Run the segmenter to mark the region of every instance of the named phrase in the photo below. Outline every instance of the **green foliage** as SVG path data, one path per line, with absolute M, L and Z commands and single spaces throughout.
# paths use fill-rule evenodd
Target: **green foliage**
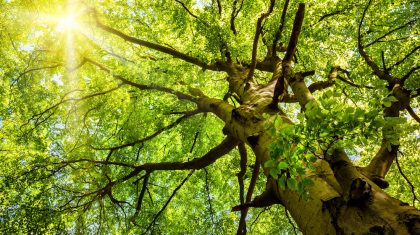
M 178 1 L 165 0 L 153 1 L 80 1 L 48 0 L 26 1 L 4 0 L 0 4 L 0 234 L 142 234 L 188 172 L 153 172 L 139 213 L 133 219 L 146 172 L 114 186 L 111 193 L 95 194 L 110 182 L 130 174 L 130 167 L 82 162 L 67 164 L 61 162 L 85 159 L 92 161 L 112 161 L 135 166 L 146 163 L 187 161 L 205 154 L 224 139 L 222 131 L 224 124 L 212 114 L 194 115 L 147 141 L 110 152 L 100 148 L 109 148 L 143 139 L 174 122 L 183 115 L 174 113 L 194 110 L 197 106 L 165 93 L 122 86 L 112 75 L 122 76 L 135 83 L 160 85 L 188 94 L 188 87 L 198 87 L 205 95 L 222 99 L 229 88 L 223 73 L 207 71 L 166 54 L 145 47 L 135 46 L 99 29 L 94 21 L 92 8 L 103 23 L 134 37 L 174 49 L 207 63 L 226 59 L 225 50 L 229 49 L 233 61 L 239 61 L 245 65 L 250 63 L 256 22 L 261 12 L 266 11 L 269 1 L 245 1 L 235 21 L 237 35 L 231 31 L 230 19 L 233 8 L 232 1 L 220 0 L 224 10 L 220 14 L 215 0 L 182 1 L 194 16 L 187 12 Z M 374 76 L 357 51 L 357 29 L 365 3 L 360 1 L 312 0 L 307 3 L 304 23 L 299 41 L 295 71 L 316 70 L 316 75 L 306 78 L 307 85 L 326 79 L 332 66 L 339 65 L 349 71 L 348 81 L 375 89 L 368 90 L 339 82 L 324 92 L 315 92 L 320 103 L 308 103 L 303 113 L 296 104 L 281 104 L 296 125 L 286 124 L 279 115 L 268 130 L 275 140 L 270 147 L 270 159 L 264 163 L 281 188 L 288 188 L 304 194 L 312 182 L 306 176 L 314 162 L 334 146 L 340 146 L 363 165 L 372 157 L 372 149 L 377 150 L 382 131 L 390 144 L 401 144 L 401 166 L 418 190 L 420 184 L 416 166 L 419 154 L 419 126 L 404 112 L 400 118 L 381 118 L 382 110 L 397 100 L 387 92 L 386 83 Z M 154 234 L 235 234 L 240 214 L 231 212 L 231 207 L 239 204 L 239 188 L 236 175 L 239 170 L 239 153 L 233 151 L 204 170 L 196 171 L 180 189 L 149 231 Z M 418 22 L 419 4 L 414 1 L 373 1 L 362 28 L 363 42 L 368 43 L 400 25 L 407 25 L 366 50 L 377 64 L 382 64 L 381 51 L 388 67 L 404 58 L 420 42 Z M 247 219 L 250 234 L 290 234 L 292 228 L 279 205 L 268 209 L 250 209 Z M 272 41 L 278 28 L 284 1 L 276 1 L 273 14 L 264 21 L 262 38 L 259 42 L 257 59 L 261 61 L 268 50 L 263 41 Z M 412 200 L 411 190 L 394 166 L 388 177 L 391 184 L 389 192 L 407 201 Z M 298 3 L 291 0 L 280 42 L 287 45 Z M 407 89 L 412 89 L 412 107 L 418 107 L 420 82 L 417 70 L 405 83 Z M 391 72 L 402 77 L 419 62 L 418 50 Z M 71 72 L 84 58 L 92 59 L 111 69 L 108 73 L 88 63 Z M 79 26 L 70 29 L 60 23 L 70 12 Z M 269 81 L 271 74 L 256 71 L 255 79 L 259 84 Z M 265 189 L 265 177 L 260 174 L 254 196 Z M 248 169 L 243 183 L 249 186 L 251 174 Z M 249 154 L 248 165 L 255 164 L 255 156 Z
M 270 155 L 271 159 L 265 162 L 265 167 L 270 167 L 270 175 L 278 180 L 279 185 L 282 189 L 286 186 L 293 190 L 297 190 L 301 193 L 305 192 L 304 187 L 310 185 L 310 179 L 305 177 L 305 169 L 313 169 L 312 164 L 319 158 L 324 158 L 326 154 L 330 154 L 330 151 L 337 147 L 347 149 L 354 148 L 355 145 L 368 145 L 368 140 L 377 137 L 378 133 L 383 132 L 383 136 L 389 141 L 389 148 L 391 148 L 391 144 L 399 144 L 401 130 L 406 120 L 405 118 L 389 117 L 383 118 L 380 114 L 381 110 L 371 111 L 367 111 L 363 109 L 347 103 L 337 102 L 337 98 L 341 97 L 342 93 L 331 90 L 326 90 L 319 99 L 319 104 L 314 101 L 309 102 L 305 107 L 305 111 L 297 115 L 298 122 L 293 125 L 285 123 L 283 123 L 281 116 L 276 118 L 273 125 L 270 130 L 275 136 L 276 141 L 271 144 L 270 149 Z M 383 102 L 395 102 L 396 98 L 392 96 L 387 96 Z

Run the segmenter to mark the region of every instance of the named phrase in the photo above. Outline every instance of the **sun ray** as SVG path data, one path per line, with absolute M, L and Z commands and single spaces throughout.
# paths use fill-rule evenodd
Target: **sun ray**
M 64 17 L 60 18 L 58 22 L 58 26 L 63 28 L 65 32 L 66 36 L 65 60 L 67 68 L 74 68 L 76 64 L 74 41 L 74 30 L 77 28 L 78 24 L 76 20 L 75 9 L 75 4 L 73 0 L 68 0 L 66 7 L 66 14 Z M 77 83 L 76 79 L 75 72 L 68 70 L 67 74 L 68 80 L 68 86 L 69 90 L 77 88 Z

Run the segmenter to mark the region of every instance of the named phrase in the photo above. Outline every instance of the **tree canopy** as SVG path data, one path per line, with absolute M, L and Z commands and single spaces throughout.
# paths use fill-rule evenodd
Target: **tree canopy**
M 0 5 L 0 232 L 7 234 L 23 233 L 168 234 L 288 234 L 292 233 L 317 234 L 310 231 L 313 222 L 324 216 L 336 234 L 346 234 L 361 223 L 370 224 L 370 234 L 420 233 L 419 191 L 420 129 L 420 52 L 419 2 L 407 0 L 311 0 L 307 1 L 273 0 L 190 0 L 122 1 L 4 0 Z M 378 198 L 387 198 L 390 210 L 399 223 L 388 222 L 389 215 L 380 215 L 387 208 Z M 378 219 L 358 220 L 352 210 L 378 215 Z M 396 228 L 397 224 L 405 224 L 404 233 Z M 348 213 L 348 220 L 342 219 L 344 213 Z M 376 225 L 385 220 L 389 225 Z

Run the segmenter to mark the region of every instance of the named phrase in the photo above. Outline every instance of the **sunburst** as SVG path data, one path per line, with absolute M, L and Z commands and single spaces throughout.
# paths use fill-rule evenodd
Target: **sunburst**
M 58 18 L 57 21 L 57 29 L 58 31 L 62 31 L 73 30 L 79 28 L 80 26 L 77 21 L 76 16 L 73 12 L 69 12 L 68 14 L 63 17 Z

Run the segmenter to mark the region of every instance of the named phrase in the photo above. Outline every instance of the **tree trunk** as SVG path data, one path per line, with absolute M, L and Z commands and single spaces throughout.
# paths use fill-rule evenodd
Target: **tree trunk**
M 199 107 L 215 114 L 226 123 L 224 133 L 235 138 L 251 147 L 267 178 L 266 192 L 256 197 L 251 203 L 234 208 L 234 210 L 243 210 L 246 206 L 264 207 L 275 203 L 282 204 L 289 211 L 301 230 L 305 234 L 420 234 L 420 211 L 390 196 L 368 178 L 361 173 L 361 169 L 356 168 L 343 150 L 335 149 L 333 153 L 315 162 L 316 172 L 307 170 L 306 177 L 311 178 L 314 184 L 308 188 L 308 198 L 304 197 L 297 192 L 289 189 L 281 190 L 278 185 L 277 181 L 270 176 L 269 169 L 264 168 L 264 164 L 269 158 L 269 146 L 273 141 L 273 137 L 264 127 L 271 120 L 262 118 L 262 113 L 276 114 L 281 116 L 284 122 L 292 123 L 281 111 L 271 112 L 270 107 L 275 81 L 275 79 L 265 86 L 259 86 L 243 79 L 248 70 L 239 70 L 232 68 L 228 79 L 232 89 L 238 94 L 243 102 L 237 109 L 225 102 L 205 97 L 200 98 Z M 305 84 L 298 80 L 291 85 L 302 107 L 313 98 Z M 238 234 L 245 233 L 238 230 Z
M 316 235 L 323 234 L 420 234 L 420 211 L 397 199 L 393 198 L 359 172 L 348 159 L 343 151 L 336 150 L 330 157 L 329 161 L 319 160 L 315 163 L 316 172 L 307 172 L 307 176 L 311 178 L 314 183 L 308 190 L 309 199 L 301 196 L 298 192 L 289 189 L 281 190 L 275 180 L 268 175 L 267 191 L 271 191 L 273 195 L 268 194 L 263 197 L 257 197 L 256 200 L 261 200 L 256 204 L 265 205 L 263 201 L 272 202 L 271 195 L 289 211 L 303 233 Z M 263 140 L 253 149 L 257 157 L 263 155 L 264 160 L 268 158 L 268 145 Z
M 276 195 L 282 203 L 289 211 L 301 230 L 305 234 L 420 234 L 420 211 L 396 199 L 391 197 L 369 180 L 361 177 L 355 179 L 349 178 L 345 180 L 351 182 L 350 187 L 347 191 L 336 192 L 337 182 L 331 182 L 333 173 L 326 162 L 322 164 L 318 164 L 318 169 L 326 172 L 330 172 L 332 177 L 312 177 L 314 184 L 309 190 L 309 199 L 305 199 L 295 191 L 287 190 L 280 190 L 276 187 Z M 276 186 L 275 182 L 271 185 Z

